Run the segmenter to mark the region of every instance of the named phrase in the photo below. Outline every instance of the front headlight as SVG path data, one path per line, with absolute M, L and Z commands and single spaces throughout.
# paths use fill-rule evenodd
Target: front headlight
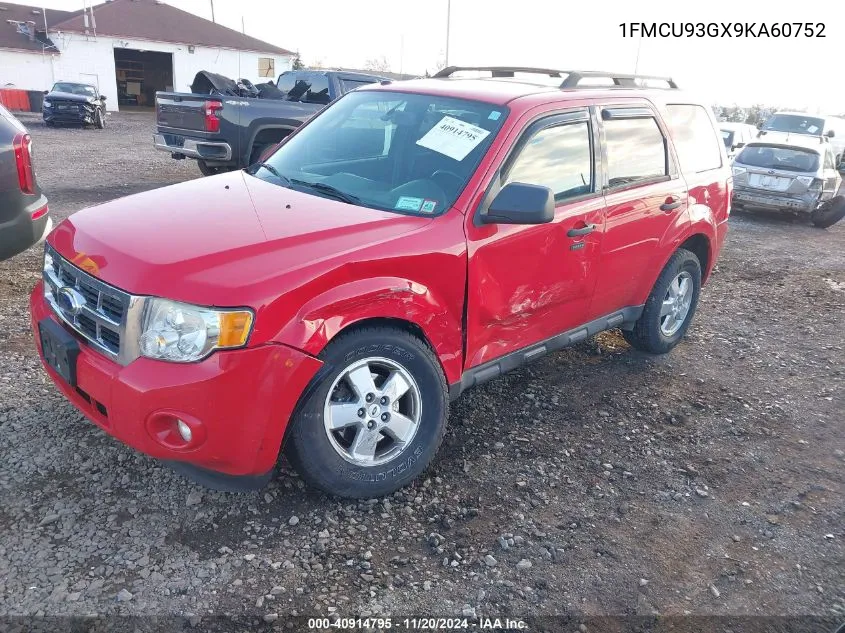
M 174 362 L 191 362 L 203 359 L 214 350 L 236 348 L 247 344 L 254 318 L 252 311 L 248 310 L 211 309 L 152 297 L 145 307 L 139 342 L 140 354 L 149 358 Z
M 50 101 L 45 100 L 44 102 L 43 100 L 43 107 L 46 108 L 50 108 L 52 105 Z

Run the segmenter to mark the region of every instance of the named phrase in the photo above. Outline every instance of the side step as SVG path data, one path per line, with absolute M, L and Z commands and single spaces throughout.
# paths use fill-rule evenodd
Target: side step
M 464 372 L 459 383 L 451 385 L 449 391 L 451 400 L 457 399 L 463 392 L 537 359 L 549 353 L 554 352 L 584 340 L 606 330 L 631 324 L 637 321 L 644 310 L 644 306 L 631 306 L 543 341 L 470 369 Z

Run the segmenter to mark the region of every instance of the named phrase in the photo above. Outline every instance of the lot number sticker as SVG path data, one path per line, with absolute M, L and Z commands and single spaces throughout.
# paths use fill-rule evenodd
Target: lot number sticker
M 481 128 L 445 115 L 429 132 L 416 142 L 416 144 L 445 155 L 457 161 L 461 161 L 488 136 L 490 132 Z

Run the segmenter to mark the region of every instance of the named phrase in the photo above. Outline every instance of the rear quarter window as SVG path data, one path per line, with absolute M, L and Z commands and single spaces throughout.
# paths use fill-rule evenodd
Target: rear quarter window
M 691 104 L 671 104 L 666 107 L 670 131 L 678 156 L 682 171 L 690 173 L 695 173 L 720 168 L 722 164 L 720 138 L 707 112 L 703 106 Z

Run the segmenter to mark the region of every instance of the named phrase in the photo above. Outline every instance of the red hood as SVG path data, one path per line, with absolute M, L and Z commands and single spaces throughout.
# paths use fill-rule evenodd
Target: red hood
M 430 220 L 360 207 L 288 189 L 239 172 L 203 178 L 115 200 L 78 212 L 60 224 L 50 236 L 49 242 L 63 256 L 104 281 L 134 294 L 160 296 L 204 305 L 254 305 L 268 299 L 264 282 L 294 275 L 298 271 L 338 257 L 349 259 L 348 252 L 385 241 L 427 224 Z M 277 296 L 290 289 L 283 286 L 271 289 Z

